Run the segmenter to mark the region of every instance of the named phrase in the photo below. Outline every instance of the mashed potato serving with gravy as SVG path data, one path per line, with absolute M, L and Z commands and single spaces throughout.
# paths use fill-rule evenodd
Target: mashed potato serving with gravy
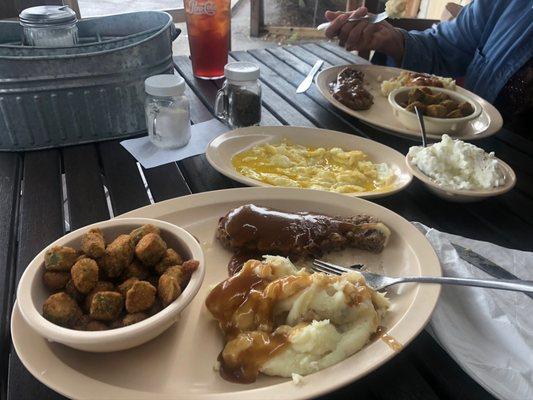
M 226 379 L 242 383 L 255 381 L 260 371 L 266 375 L 287 377 L 310 374 L 339 362 L 360 350 L 378 330 L 381 321 L 389 306 L 389 301 L 384 295 L 369 288 L 361 274 L 356 271 L 338 276 L 327 275 L 320 273 L 309 273 L 304 269 L 298 270 L 287 258 L 276 256 L 265 256 L 264 261 L 248 260 L 240 272 L 214 287 L 206 300 L 207 308 L 218 322 L 225 337 L 226 344 L 219 358 L 221 375 Z
M 343 193 L 355 193 L 381 190 L 394 183 L 394 174 L 390 167 L 384 163 L 376 164 L 369 160 L 366 154 L 358 150 L 347 151 L 337 147 L 331 148 L 320 147 L 316 148 L 293 144 L 285 140 L 278 144 L 264 144 L 255 146 L 236 155 L 232 158 L 232 163 L 236 171 L 247 177 L 276 186 L 307 188 Z

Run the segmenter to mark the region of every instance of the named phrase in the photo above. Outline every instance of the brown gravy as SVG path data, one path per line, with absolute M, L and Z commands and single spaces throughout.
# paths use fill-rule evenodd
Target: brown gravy
M 235 340 L 241 342 L 245 342 L 247 346 L 246 349 L 238 353 L 236 357 L 224 357 L 225 349 L 220 353 L 218 360 L 220 363 L 220 375 L 226 380 L 238 383 L 251 383 L 256 380 L 261 366 L 272 357 L 282 350 L 283 350 L 287 343 L 287 337 L 282 334 L 271 334 L 259 331 L 241 333 Z
M 297 257 L 318 256 L 325 252 L 350 246 L 377 252 L 382 251 L 387 235 L 382 232 L 381 224 L 373 218 L 365 215 L 360 215 L 344 218 L 304 212 L 290 213 L 249 204 L 237 208 L 231 211 L 219 221 L 219 231 L 223 231 L 223 240 L 230 249 L 245 253 L 273 254 Z
M 311 284 L 311 278 L 307 276 L 287 276 L 274 281 L 261 277 L 269 275 L 268 267 L 262 266 L 260 262 L 255 259 L 245 263 L 241 271 L 235 275 L 222 282 L 212 289 L 206 300 L 206 306 L 212 314 L 218 321 L 227 343 L 219 357 L 220 365 L 220 375 L 225 379 L 233 382 L 248 383 L 255 381 L 259 372 L 259 368 L 269 359 L 283 349 L 287 343 L 287 337 L 283 334 L 275 331 L 273 316 L 273 306 L 278 300 L 291 296 Z M 261 276 L 254 271 L 255 267 L 262 268 Z
M 403 347 L 404 346 L 400 343 L 394 338 L 386 333 L 388 329 L 382 326 L 379 326 L 376 332 L 373 336 L 373 339 L 380 339 L 388 345 L 393 351 L 398 352 L 402 350 Z

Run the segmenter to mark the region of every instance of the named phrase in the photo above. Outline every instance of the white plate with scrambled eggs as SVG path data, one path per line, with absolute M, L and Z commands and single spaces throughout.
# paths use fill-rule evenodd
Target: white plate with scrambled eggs
M 272 186 L 302 188 L 329 191 L 357 197 L 370 198 L 381 197 L 395 193 L 405 188 L 412 181 L 412 175 L 405 165 L 404 156 L 395 150 L 374 141 L 356 136 L 335 131 L 311 128 L 283 126 L 271 126 L 267 127 L 247 127 L 228 132 L 214 139 L 208 146 L 206 153 L 208 161 L 216 170 L 233 179 L 250 186 Z
M 316 85 L 320 92 L 332 105 L 350 115 L 393 134 L 412 139 L 420 140 L 420 134 L 418 130 L 411 130 L 399 124 L 388 101 L 387 95 L 393 90 L 399 87 L 405 86 L 406 70 L 397 68 L 374 65 L 355 65 L 348 65 L 334 66 L 323 70 L 316 76 Z M 502 116 L 494 106 L 479 96 L 461 87 L 457 86 L 451 78 L 439 78 L 444 86 L 470 98 L 481 105 L 482 111 L 478 117 L 469 122 L 461 132 L 441 132 L 463 140 L 475 140 L 485 138 L 498 132 L 503 124 Z M 373 95 L 373 104 L 369 109 L 356 111 L 343 104 L 334 98 L 330 89 L 330 84 L 336 81 L 338 74 L 346 67 L 353 68 L 364 73 L 364 87 Z M 441 134 L 428 134 L 429 139 L 440 140 Z

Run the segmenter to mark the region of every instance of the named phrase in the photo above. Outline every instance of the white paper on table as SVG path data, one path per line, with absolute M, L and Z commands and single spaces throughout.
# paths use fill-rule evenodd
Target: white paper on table
M 517 400 L 533 399 L 533 300 L 522 293 L 490 289 L 443 285 L 441 295 L 431 320 L 428 330 L 440 344 L 472 378 L 498 399 Z M 533 280 L 533 253 L 504 248 L 487 242 L 477 241 L 437 231 L 415 222 L 415 226 L 425 234 L 438 255 L 445 276 L 458 277 L 493 278 L 460 258 L 450 242 L 455 243 L 472 250 L 524 280 Z
M 126 140 L 119 142 L 123 147 L 134 156 L 139 163 L 146 169 L 152 168 L 169 163 L 177 161 L 196 155 L 205 153 L 208 143 L 216 137 L 225 132 L 228 131 L 228 127 L 216 119 L 211 120 L 191 126 L 191 140 L 186 146 L 176 149 L 161 149 L 152 144 L 147 136 L 139 138 Z

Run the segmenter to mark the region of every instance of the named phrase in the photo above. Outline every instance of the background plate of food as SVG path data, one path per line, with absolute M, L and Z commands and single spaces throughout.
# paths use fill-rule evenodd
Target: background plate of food
M 419 130 L 407 128 L 400 123 L 393 113 L 393 109 L 388 100 L 388 95 L 396 89 L 406 86 L 435 86 L 454 91 L 466 97 L 479 104 L 482 110 L 479 116 L 469 121 L 462 130 L 455 132 L 448 132 L 444 131 L 440 134 L 429 133 L 428 137 L 439 141 L 442 134 L 446 133 L 463 140 L 473 140 L 480 139 L 493 135 L 501 129 L 503 122 L 501 115 L 493 105 L 475 94 L 456 85 L 454 79 L 416 73 L 397 68 L 371 65 L 343 65 L 328 68 L 322 71 L 317 75 L 316 82 L 318 88 L 324 97 L 337 108 L 365 122 L 385 130 L 390 133 L 420 140 Z
M 206 153 L 207 159 L 213 167 L 223 174 L 242 183 L 252 186 L 264 186 L 297 187 L 335 192 L 357 197 L 372 198 L 390 195 L 404 189 L 412 181 L 412 176 L 405 166 L 403 155 L 395 150 L 380 143 L 353 135 L 330 130 L 300 127 L 277 126 L 243 128 L 225 133 L 214 139 L 208 146 Z
M 169 222 L 185 229 L 198 239 L 205 256 L 206 274 L 199 292 L 183 312 L 179 321 L 154 340 L 132 349 L 111 353 L 82 352 L 45 339 L 27 325 L 16 306 L 13 311 L 11 329 L 14 346 L 23 364 L 39 380 L 56 391 L 70 398 L 83 399 L 103 398 L 108 399 L 297 399 L 312 398 L 334 390 L 367 374 L 393 357 L 424 328 L 435 306 L 440 290 L 439 286 L 408 284 L 398 286 L 380 295 L 368 291 L 355 272 L 339 280 L 295 270 L 283 257 L 246 263 L 240 272 L 228 278 L 228 262 L 233 259 L 235 250 L 281 252 L 286 251 L 303 258 L 323 253 L 322 257 L 346 265 L 362 262 L 372 271 L 396 275 L 441 275 L 440 263 L 430 244 L 416 228 L 394 212 L 368 201 L 332 193 L 284 188 L 241 188 L 190 195 L 158 203 L 128 213 L 123 216 L 151 218 Z M 224 291 L 233 287 L 235 282 L 238 290 L 257 288 L 252 300 L 261 291 L 261 297 L 254 305 L 267 304 L 277 296 L 278 303 L 274 304 L 277 324 L 285 320 L 284 333 L 276 329 L 275 334 L 291 334 L 283 343 L 291 345 L 267 354 L 263 352 L 244 370 L 251 373 L 247 384 L 229 382 L 221 374 L 247 357 L 230 357 L 240 346 L 228 347 L 221 329 L 232 325 L 218 323 L 236 298 Z M 225 336 L 231 338 L 250 327 L 251 340 L 261 336 L 253 330 L 255 319 L 235 318 L 239 323 Z M 308 353 L 312 363 L 301 362 L 290 365 L 282 359 L 289 351 L 300 359 Z M 297 347 L 298 329 L 314 334 Z M 320 299 L 323 306 L 312 310 L 304 307 Z M 243 307 L 241 317 L 252 315 L 257 309 Z M 337 331 L 334 324 L 352 327 L 349 331 Z M 262 332 L 272 334 L 268 318 Z M 304 346 L 318 338 L 322 346 Z M 320 316 L 324 311 L 333 313 L 327 321 Z M 283 299 L 279 296 L 289 289 L 292 295 Z M 283 230 L 288 220 L 293 230 Z M 356 312 L 345 310 L 352 303 Z M 271 363 L 278 356 L 282 363 Z M 328 354 L 343 355 L 332 359 Z M 345 295 L 353 302 L 344 302 Z M 354 336 L 342 336 L 350 331 Z

